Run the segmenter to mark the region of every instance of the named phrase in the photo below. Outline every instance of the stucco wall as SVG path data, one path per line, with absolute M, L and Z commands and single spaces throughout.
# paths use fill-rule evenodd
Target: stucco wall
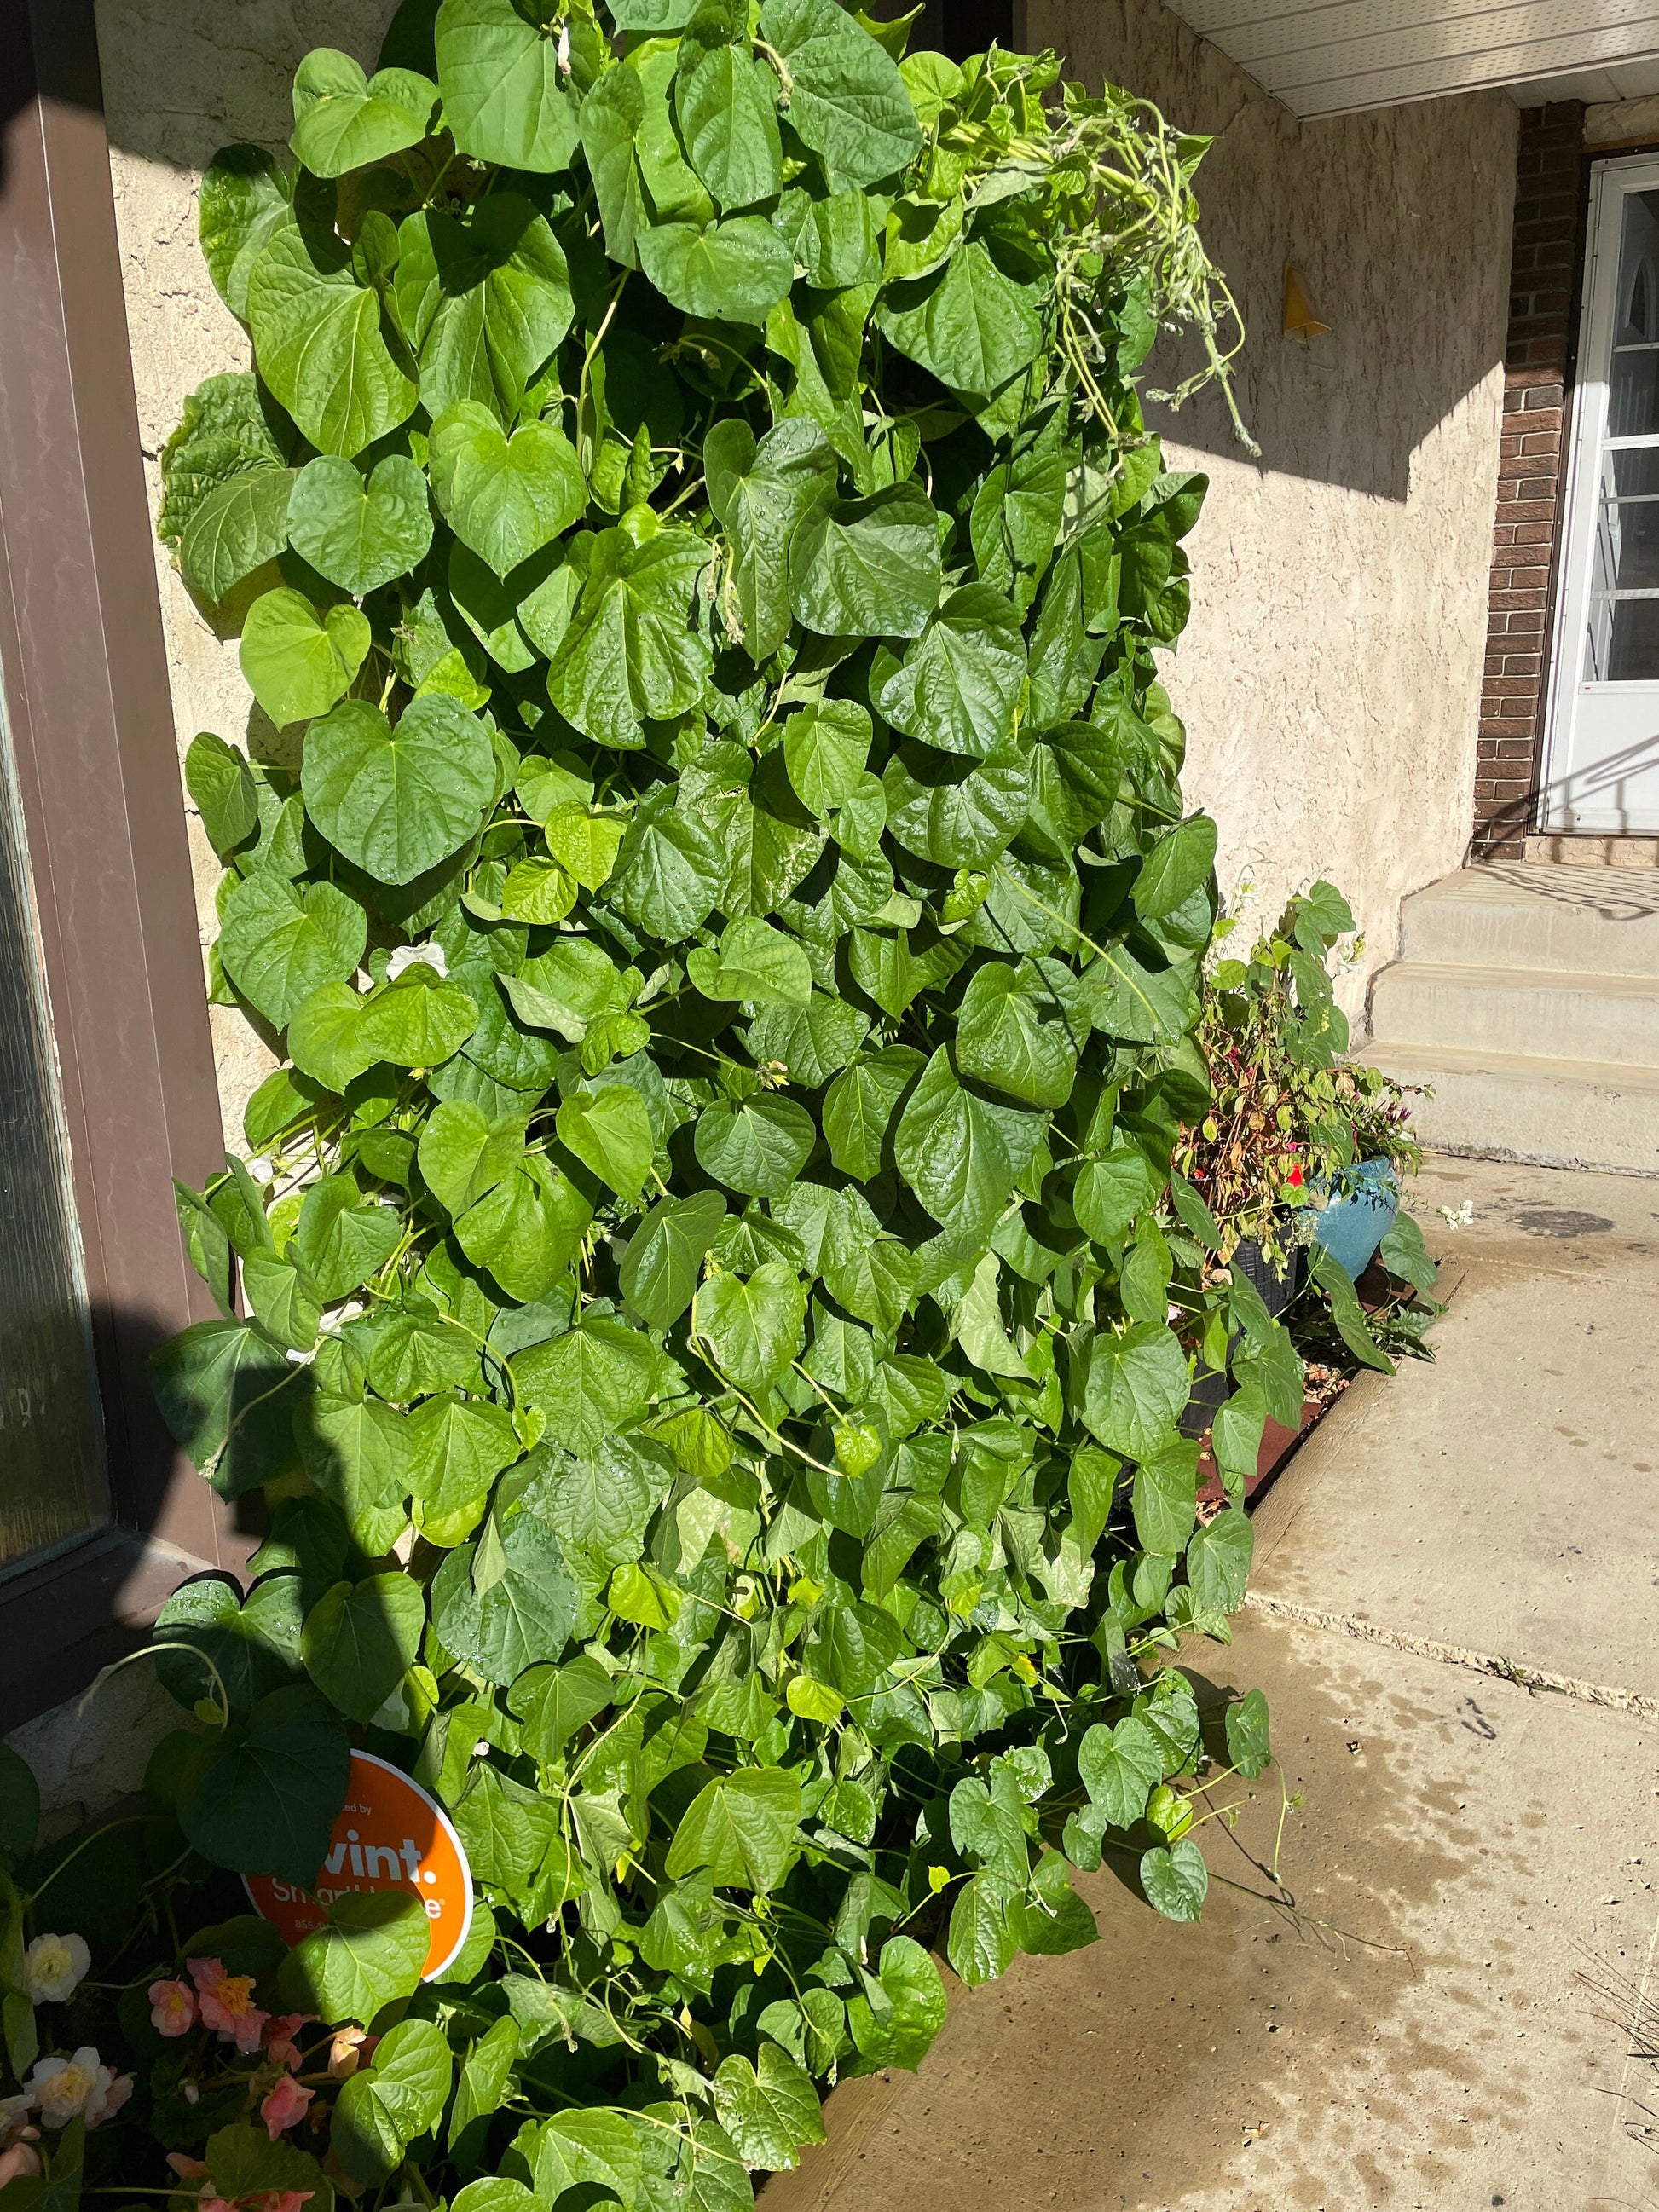
M 196 193 L 201 171 L 222 145 L 242 139 L 283 147 L 292 126 L 291 81 L 300 58 L 319 44 L 347 49 L 371 68 L 396 0 L 98 0 L 96 17 L 139 422 L 153 507 L 160 501 L 159 454 L 189 392 L 208 375 L 250 365 L 246 336 L 216 295 L 197 245 Z M 218 639 L 157 544 L 157 569 L 180 754 L 200 729 L 268 750 L 274 734 L 255 708 L 238 664 L 236 639 Z M 211 1009 L 227 1143 L 240 1151 L 243 1104 L 275 1061 L 235 1009 Z M 187 808 L 204 945 L 216 934 L 212 901 L 221 871 L 193 810 Z
M 1238 453 L 1217 406 L 1200 401 L 1182 416 L 1171 460 L 1210 470 L 1215 487 L 1194 538 L 1194 619 L 1170 667 L 1170 684 L 1191 732 L 1190 792 L 1221 820 L 1224 884 L 1247 875 L 1259 886 L 1251 912 L 1267 918 L 1296 884 L 1325 872 L 1350 893 L 1369 939 L 1368 967 L 1393 951 L 1400 896 L 1458 864 L 1468 830 L 1495 469 L 1516 114 L 1502 95 L 1483 95 L 1304 126 L 1154 0 L 1030 0 L 1030 38 L 1065 52 L 1072 74 L 1134 85 L 1183 126 L 1218 134 L 1200 175 L 1207 234 L 1237 289 L 1251 334 L 1239 381 L 1244 410 L 1265 455 L 1258 466 Z M 246 339 L 212 290 L 195 242 L 195 190 L 201 167 L 228 140 L 286 138 L 293 67 L 313 44 L 343 46 L 371 65 L 389 0 L 99 0 L 97 15 L 141 431 L 155 495 L 159 453 L 185 393 L 209 374 L 246 363 Z M 158 573 L 181 750 L 200 728 L 245 741 L 252 708 L 232 641 L 216 639 L 158 546 Z M 238 1015 L 214 1010 L 227 1136 L 237 1142 L 244 1099 L 272 1063 Z M 1332 335 L 1304 347 L 1279 335 L 1285 260 L 1304 266 Z M 216 864 L 195 822 L 191 828 L 204 940 L 210 936 Z
M 1213 488 L 1192 538 L 1194 618 L 1169 664 L 1169 688 L 1189 732 L 1188 793 L 1219 818 L 1223 887 L 1246 872 L 1259 888 L 1249 919 L 1270 920 L 1297 883 L 1324 873 L 1349 895 L 1368 939 L 1365 973 L 1395 953 L 1401 896 L 1459 865 L 1469 831 L 1498 457 L 1517 114 L 1499 93 L 1442 100 L 1304 125 L 1154 0 L 1030 0 L 1028 42 L 1057 48 L 1073 76 L 1121 82 L 1156 101 L 1181 127 L 1216 135 L 1197 177 L 1207 241 L 1234 285 L 1249 335 L 1238 379 L 1242 410 L 1263 452 L 1258 465 L 1240 452 L 1217 404 L 1200 399 L 1169 425 L 1170 464 L 1208 470 Z M 1328 336 L 1304 343 L 1280 334 L 1285 262 L 1305 269 Z M 1344 987 L 1351 1010 L 1360 1002 L 1363 971 Z

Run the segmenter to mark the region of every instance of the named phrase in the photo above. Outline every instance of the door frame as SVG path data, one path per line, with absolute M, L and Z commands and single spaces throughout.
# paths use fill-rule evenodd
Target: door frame
M 252 1540 L 172 1442 L 150 1395 L 145 1359 L 155 1346 L 215 1308 L 185 1259 L 173 1205 L 173 1177 L 198 1187 L 224 1160 L 214 1060 L 131 360 L 91 0 L 0 0 L 0 652 L 89 1301 L 113 1520 L 76 1547 L 0 1580 L 0 1729 L 64 1699 L 145 1632 L 156 1608 L 184 1575 L 204 1565 L 240 1565 Z
M 1653 831 L 1588 830 L 1555 818 L 1561 809 L 1553 794 L 1566 792 L 1571 778 L 1571 749 L 1595 541 L 1601 443 L 1610 390 L 1605 361 L 1609 359 L 1625 198 L 1630 190 L 1659 189 L 1659 152 L 1641 152 L 1595 161 L 1589 170 L 1576 374 L 1572 389 L 1568 463 L 1550 633 L 1549 682 L 1539 787 L 1538 830 L 1545 834 L 1652 835 Z

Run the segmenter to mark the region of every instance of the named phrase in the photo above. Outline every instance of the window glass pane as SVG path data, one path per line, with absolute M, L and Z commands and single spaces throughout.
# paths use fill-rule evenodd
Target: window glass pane
M 109 1508 L 78 1229 L 70 1193 L 65 1142 L 36 939 L 25 839 L 3 699 L 0 695 L 0 1573 L 106 1522 Z
M 1583 681 L 1650 681 L 1659 677 L 1659 598 L 1628 597 L 1632 592 L 1659 592 L 1659 448 L 1618 450 L 1602 453 L 1592 561 Z
M 1608 435 L 1617 437 L 1659 433 L 1659 191 L 1625 195 L 1609 398 Z

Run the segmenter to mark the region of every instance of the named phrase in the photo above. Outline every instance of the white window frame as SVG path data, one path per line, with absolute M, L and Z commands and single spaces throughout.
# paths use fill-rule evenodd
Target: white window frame
M 1593 569 L 1603 436 L 1607 418 L 1624 199 L 1632 191 L 1659 190 L 1659 155 L 1647 154 L 1602 161 L 1592 167 L 1576 384 L 1571 397 L 1568 478 L 1551 638 L 1550 673 L 1540 783 L 1540 830 L 1572 829 L 1572 823 L 1554 818 L 1565 812 L 1571 786 L 1572 738 Z M 1654 690 L 1650 683 L 1601 686 L 1609 692 Z

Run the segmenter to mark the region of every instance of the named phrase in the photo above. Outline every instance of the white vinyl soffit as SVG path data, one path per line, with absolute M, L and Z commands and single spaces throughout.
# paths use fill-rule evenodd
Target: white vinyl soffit
M 1287 4 L 1287 0 L 1170 0 L 1176 12 L 1300 117 L 1312 118 L 1485 88 L 1505 88 L 1522 106 L 1567 97 L 1598 103 L 1659 94 L 1659 0 L 1512 0 L 1512 5 L 1481 6 L 1474 0 L 1323 0 L 1323 4 Z

